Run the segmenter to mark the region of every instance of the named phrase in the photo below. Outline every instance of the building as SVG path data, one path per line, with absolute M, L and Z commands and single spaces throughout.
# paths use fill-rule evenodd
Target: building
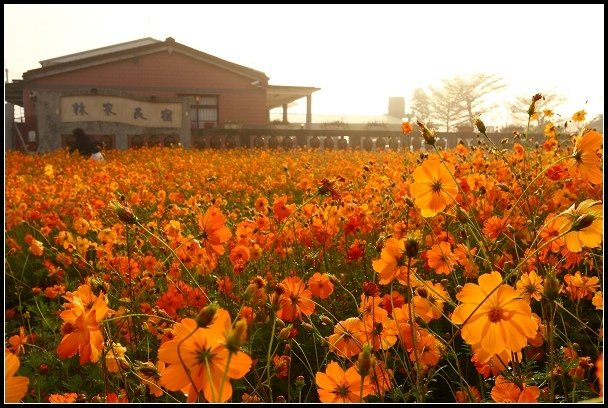
M 39 152 L 51 151 L 69 145 L 73 128 L 80 127 L 95 139 L 104 142 L 107 147 L 121 149 L 146 145 L 162 145 L 180 144 L 184 147 L 219 144 L 224 145 L 252 145 L 251 135 L 238 135 L 233 132 L 206 134 L 200 130 L 219 129 L 269 129 L 269 110 L 282 106 L 286 118 L 288 104 L 301 98 L 307 98 L 307 125 L 311 122 L 311 95 L 320 88 L 309 87 L 268 85 L 268 77 L 265 73 L 224 60 L 181 44 L 170 37 L 163 41 L 147 38 L 41 61 L 41 67 L 25 72 L 22 79 L 5 85 L 5 101 L 23 107 L 25 121 L 12 126 L 13 137 L 5 144 L 5 148 L 19 148 L 27 146 Z

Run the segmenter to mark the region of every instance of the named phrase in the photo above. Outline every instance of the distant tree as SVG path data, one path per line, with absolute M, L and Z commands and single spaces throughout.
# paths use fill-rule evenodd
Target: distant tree
M 443 125 L 446 132 L 450 132 L 455 123 L 462 121 L 465 116 L 465 110 L 456 95 L 446 90 L 445 86 L 442 88 L 438 88 L 430 87 L 431 97 L 430 95 L 431 119 Z
M 506 86 L 502 83 L 502 79 L 494 74 L 477 73 L 469 76 L 456 76 L 450 79 L 444 80 L 444 89 L 446 93 L 450 94 L 465 111 L 468 124 L 472 126 L 474 124 L 475 118 L 491 108 L 487 103 L 485 97 L 490 94 L 504 88 Z
M 457 76 L 443 80 L 441 87 L 429 87 L 429 93 L 418 87 L 414 92 L 412 98 L 412 113 L 418 118 L 424 118 L 427 122 L 434 121 L 441 124 L 447 133 L 457 124 L 473 125 L 476 117 L 487 111 L 490 107 L 485 98 L 489 94 L 505 87 L 501 82 L 503 79 L 491 74 L 478 73 L 470 76 Z
M 410 119 L 414 121 L 419 120 L 424 123 L 427 124 L 431 118 L 432 113 L 431 108 L 431 101 L 429 97 L 425 91 L 421 88 L 416 88 L 413 92 L 412 97 Z

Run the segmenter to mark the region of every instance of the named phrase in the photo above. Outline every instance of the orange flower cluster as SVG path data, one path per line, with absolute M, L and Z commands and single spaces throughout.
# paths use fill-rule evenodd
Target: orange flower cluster
M 69 358 L 78 353 L 80 366 L 90 362 L 94 363 L 98 361 L 103 347 L 103 334 L 101 330 L 100 323 L 113 312 L 108 306 L 106 297 L 102 291 L 98 295 L 94 295 L 89 284 L 79 286 L 77 291 L 67 293 L 63 297 L 69 302 L 64 305 L 65 310 L 60 313 L 60 317 L 64 321 L 61 330 L 64 335 L 57 349 L 58 355 L 63 358 Z

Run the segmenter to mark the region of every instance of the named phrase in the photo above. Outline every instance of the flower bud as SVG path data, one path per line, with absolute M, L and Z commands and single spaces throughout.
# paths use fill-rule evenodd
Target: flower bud
M 375 361 L 375 357 L 371 352 L 371 348 L 369 344 L 365 344 L 362 350 L 358 356 L 357 366 L 357 370 L 362 377 L 364 377 L 368 375 L 373 367 Z
M 304 322 L 301 324 L 303 328 L 310 332 L 313 332 L 314 330 L 314 328 L 310 323 Z
M 278 337 L 281 340 L 285 341 L 289 339 L 291 335 L 291 333 L 292 325 L 289 325 L 280 330 Z
M 419 251 L 420 247 L 420 243 L 414 238 L 408 238 L 405 244 L 405 253 L 407 257 L 412 258 L 416 257 Z
M 528 109 L 528 115 L 531 116 L 536 112 L 536 109 L 535 104 L 538 100 L 542 99 L 542 95 L 540 94 L 536 94 L 532 97 L 532 101 Z
M 247 334 L 247 324 L 246 319 L 240 318 L 235 324 L 234 328 L 230 330 L 226 336 L 226 346 L 230 353 L 234 353 L 238 352 L 243 344 L 246 342 Z
M 132 209 L 128 206 L 124 204 L 120 203 L 116 201 L 110 201 L 110 207 L 117 216 L 119 220 L 126 224 L 136 224 L 138 221 L 137 217 L 134 214 Z
M 588 227 L 594 222 L 596 218 L 594 214 L 588 213 L 580 216 L 574 221 L 571 227 L 571 231 L 580 231 Z
M 425 125 L 420 121 L 417 121 L 417 125 L 421 128 L 421 130 L 423 137 L 427 144 L 434 146 L 435 144 L 434 132 L 431 130 Z
M 496 183 L 495 186 L 499 188 L 501 191 L 506 192 L 510 192 L 510 188 L 506 185 L 502 183 Z
M 325 325 L 332 325 L 333 323 L 331 319 L 327 316 L 323 315 L 321 318 L 321 322 Z
M 486 132 L 486 127 L 482 120 L 480 118 L 476 118 L 475 121 L 475 125 L 479 132 L 483 134 L 487 133 Z
M 550 275 L 545 278 L 544 283 L 543 293 L 549 301 L 553 301 L 558 298 L 560 289 L 560 284 L 558 279 L 554 275 Z
M 211 324 L 220 306 L 216 303 L 212 303 L 201 310 L 196 319 L 197 326 L 201 328 L 205 328 Z

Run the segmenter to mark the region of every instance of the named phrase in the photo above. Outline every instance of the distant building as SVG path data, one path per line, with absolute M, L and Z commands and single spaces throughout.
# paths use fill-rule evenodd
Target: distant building
M 24 107 L 24 122 L 14 124 L 9 142 L 5 142 L 5 148 L 21 148 L 25 143 L 34 144 L 37 151 L 50 151 L 69 145 L 73 128 L 80 127 L 94 138 L 104 142 L 108 148 L 124 149 L 135 146 L 179 143 L 190 148 L 198 129 L 236 128 L 269 128 L 269 110 L 282 106 L 286 118 L 288 104 L 305 97 L 307 101 L 306 123 L 310 124 L 312 115 L 311 95 L 320 88 L 270 85 L 265 73 L 224 60 L 181 44 L 170 37 L 163 41 L 147 38 L 41 61 L 41 68 L 30 70 L 23 74 L 23 79 L 5 85 L 5 102 Z

